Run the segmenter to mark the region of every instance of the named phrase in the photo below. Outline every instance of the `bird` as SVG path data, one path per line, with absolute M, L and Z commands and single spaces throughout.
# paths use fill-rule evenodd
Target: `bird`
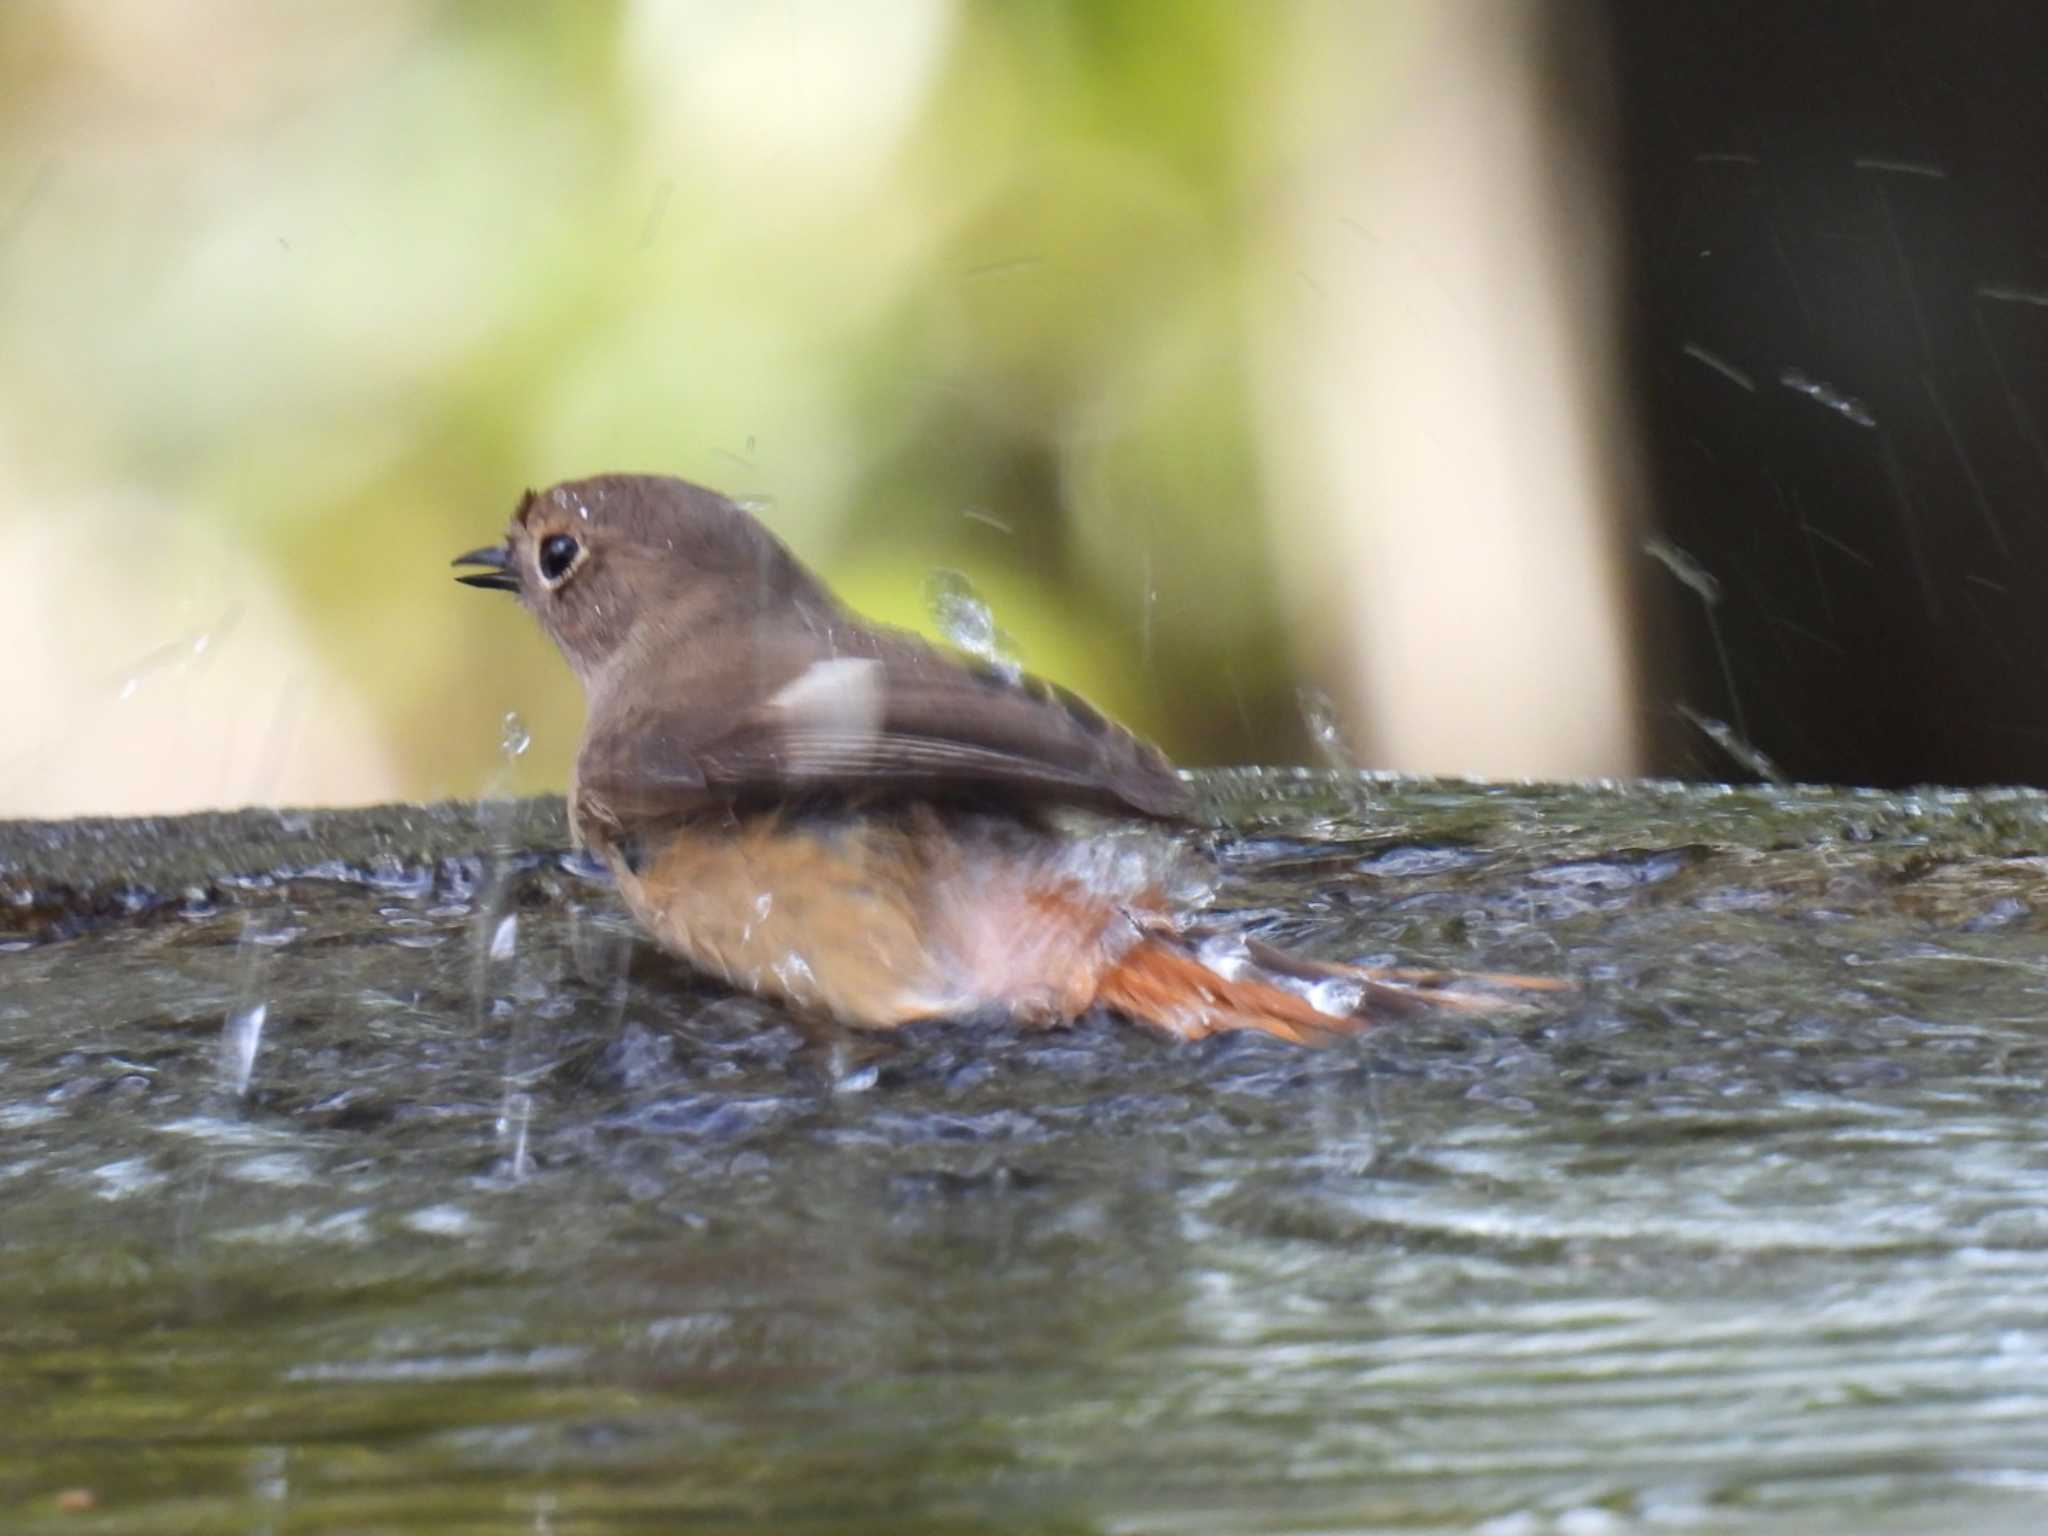
M 1199 917 L 1211 878 L 1191 836 L 1194 791 L 1163 753 L 1061 686 L 853 614 L 757 517 L 718 492 L 666 475 L 604 474 L 521 496 L 502 542 L 457 556 L 461 583 L 515 594 L 560 651 L 585 693 L 586 719 L 567 796 L 573 836 L 608 869 L 632 917 L 659 946 L 732 987 L 854 1030 L 887 1030 L 929 1019 L 998 1020 L 1021 1026 L 1062 1026 L 1101 1008 L 1181 1042 L 1241 1030 L 1313 1045 L 1364 1029 L 1380 1004 L 1423 990 L 1438 1002 L 1455 973 L 1340 965 L 1253 944 L 1219 959 Z M 1337 1012 L 1286 982 L 1345 981 L 1356 1004 Z M 1546 978 L 1480 977 L 1518 987 L 1556 986 Z

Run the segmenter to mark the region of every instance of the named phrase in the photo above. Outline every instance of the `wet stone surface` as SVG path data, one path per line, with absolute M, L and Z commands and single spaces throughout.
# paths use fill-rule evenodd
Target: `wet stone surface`
M 776 1529 L 1229 1531 L 2034 1530 L 2048 1514 L 2048 799 L 1630 787 L 1506 788 L 1251 774 L 1214 779 L 1225 927 L 1317 956 L 1568 975 L 1576 992 L 1490 1016 L 1418 1013 L 1321 1052 L 1245 1037 L 1175 1048 L 1106 1018 L 1051 1035 L 932 1025 L 881 1041 L 814 1031 L 690 977 L 640 942 L 547 803 L 0 829 L 0 1523 L 7 1531 Z

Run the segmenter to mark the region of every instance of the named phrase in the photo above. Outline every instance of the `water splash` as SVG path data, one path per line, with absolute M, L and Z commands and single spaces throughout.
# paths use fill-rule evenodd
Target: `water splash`
M 473 1025 L 480 1028 L 484 1019 L 511 1008 L 511 1003 L 497 1001 L 498 988 L 493 984 L 493 966 L 515 961 L 519 946 L 519 919 L 511 889 L 512 828 L 515 820 L 515 802 L 508 798 L 518 761 L 531 747 L 532 735 L 520 713 L 510 710 L 502 717 L 499 742 L 501 763 L 478 806 L 478 821 L 491 850 L 473 924 L 470 1014 Z M 531 1103 L 516 1085 L 520 1081 L 517 1068 L 528 1024 L 522 1009 L 514 1015 L 506 1042 L 503 1080 L 506 1107 L 498 1121 L 498 1136 L 514 1135 L 510 1172 L 515 1181 L 524 1177 L 530 1166 L 525 1150 L 525 1126 Z
M 1771 758 L 1724 722 L 1705 715 L 1681 703 L 1677 708 L 1684 717 L 1747 771 L 1772 784 L 1785 785 L 1788 779 Z
M 1851 164 L 1857 169 L 1938 180 L 1948 179 L 1948 171 L 1931 162 L 1912 160 L 1894 157 L 1863 156 L 1852 159 Z
M 1346 775 L 1358 772 L 1358 764 L 1340 725 L 1338 708 L 1328 691 L 1314 686 L 1302 686 L 1297 693 L 1298 705 L 1311 739 L 1324 766 Z
M 1804 395 L 1862 428 L 1875 428 L 1878 422 L 1861 400 L 1840 391 L 1825 382 L 1814 379 L 1799 369 L 1788 369 L 1781 373 L 1779 381 L 1785 388 Z
M 1746 742 L 1748 730 L 1730 658 L 1718 621 L 1718 610 L 1724 593 L 1720 580 L 1687 552 L 1661 538 L 1651 537 L 1643 541 L 1642 551 L 1657 561 L 1701 600 L 1731 708 L 1736 718 L 1734 736 Z M 1681 704 L 1680 709 L 1697 723 L 1694 713 Z M 1757 751 L 1755 757 L 1766 764 L 1769 760 Z M 1776 780 L 1776 772 L 1773 768 L 1766 776 Z
M 963 519 L 980 524 L 1005 535 L 1014 536 L 1014 527 L 1008 522 L 981 508 L 966 508 L 961 514 Z
M 227 638 L 239 624 L 243 610 L 240 603 L 229 606 L 213 624 L 191 631 L 150 651 L 129 665 L 124 671 L 114 694 L 115 702 L 126 702 L 141 692 L 145 686 L 163 677 L 175 676 L 204 664 L 215 649 L 216 643 Z
M 1022 664 L 1016 659 L 1014 640 L 996 624 L 993 613 L 964 572 L 943 568 L 933 571 L 925 583 L 925 602 L 934 622 L 946 639 L 965 653 L 991 665 L 1013 681 L 1022 676 Z
M 522 1182 L 531 1176 L 534 1167 L 529 1148 L 529 1132 L 533 1108 L 532 1095 L 523 1091 L 513 1091 L 506 1094 L 495 1128 L 498 1140 L 511 1143 L 506 1168 L 507 1175 L 515 1182 Z
M 747 920 L 743 929 L 741 941 L 742 945 L 751 942 L 758 926 L 768 920 L 772 914 L 774 902 L 772 893 L 768 891 L 760 891 L 756 896 L 751 906 Z
M 507 711 L 501 723 L 500 749 L 509 766 L 528 751 L 532 741 L 532 735 L 518 711 Z
M 2000 284 L 1982 284 L 1975 290 L 1976 296 L 1997 302 L 2013 303 L 2036 307 L 2048 307 L 2048 291 L 2032 289 Z
M 245 1097 L 249 1089 L 267 1015 L 268 1002 L 258 1002 L 253 1005 L 235 1010 L 228 1015 L 223 1028 L 221 1047 L 222 1071 L 229 1089 L 237 1099 Z
M 1641 547 L 1644 553 L 1664 565 L 1672 575 L 1691 590 L 1710 608 L 1717 607 L 1723 597 L 1720 580 L 1684 550 L 1658 537 L 1644 539 Z
M 853 1095 L 871 1091 L 880 1081 L 880 1064 L 877 1060 L 863 1059 L 850 1040 L 841 1037 L 832 1044 L 827 1060 L 827 1070 L 832 1092 L 836 1095 Z
M 244 913 L 236 943 L 238 979 L 236 1002 L 225 1019 L 220 1042 L 220 1067 L 224 1086 L 238 1099 L 246 1096 L 252 1082 L 254 1065 L 261 1045 L 270 992 L 267 977 L 275 952 L 299 935 L 288 919 L 288 909 L 278 908 L 266 916 L 254 910 Z
M 1681 349 L 1682 353 L 1748 392 L 1754 392 L 1755 386 L 1753 379 L 1748 373 L 1696 343 L 1687 342 Z

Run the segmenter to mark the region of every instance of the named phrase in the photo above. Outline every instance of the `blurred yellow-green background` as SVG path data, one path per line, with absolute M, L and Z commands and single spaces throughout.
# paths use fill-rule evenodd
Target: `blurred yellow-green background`
M 558 787 L 581 719 L 574 683 L 515 604 L 453 585 L 448 558 L 494 538 L 523 488 L 610 469 L 673 472 L 743 497 L 858 608 L 923 628 L 933 572 L 965 572 L 1032 668 L 1075 686 L 1191 763 L 1318 761 L 1495 774 L 1625 773 L 1638 762 L 1617 551 L 1631 501 L 1607 361 L 1607 189 L 1579 121 L 1557 113 L 1535 4 L 1517 0 L 1273 4 L 921 0 L 738 4 L 10 0 L 0 14 L 0 507 L 9 558 L 3 623 L 15 662 L 0 761 L 0 814 L 39 815 L 471 795 Z M 500 748 L 506 713 L 522 716 L 534 745 L 514 761 Z

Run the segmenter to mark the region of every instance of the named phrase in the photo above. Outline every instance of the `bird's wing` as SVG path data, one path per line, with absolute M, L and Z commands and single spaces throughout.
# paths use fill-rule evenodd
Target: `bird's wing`
M 578 815 L 622 826 L 682 814 L 722 800 L 815 788 L 897 788 L 913 792 L 987 788 L 1038 803 L 1075 803 L 1151 817 L 1177 818 L 1190 808 L 1191 791 L 1163 755 L 1065 690 L 1038 679 L 959 658 L 911 635 L 862 627 L 750 646 L 744 669 L 717 676 L 678 666 L 674 686 L 649 689 L 638 702 L 595 710 L 577 766 Z

